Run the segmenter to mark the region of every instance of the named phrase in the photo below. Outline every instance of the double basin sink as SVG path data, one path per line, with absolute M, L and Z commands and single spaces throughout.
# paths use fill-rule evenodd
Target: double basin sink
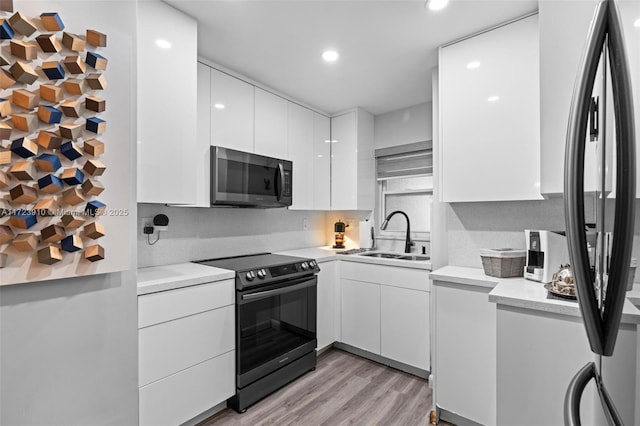
M 393 259 L 415 261 L 426 261 L 430 260 L 430 256 L 424 255 L 402 254 L 395 253 L 377 252 L 366 252 L 364 253 L 359 253 L 358 256 L 381 258 Z

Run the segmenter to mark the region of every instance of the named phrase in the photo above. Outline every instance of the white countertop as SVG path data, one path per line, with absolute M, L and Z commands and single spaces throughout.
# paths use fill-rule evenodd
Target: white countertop
M 530 281 L 520 277 L 514 278 L 499 278 L 487 276 L 481 268 L 471 268 L 452 266 L 447 266 L 431 273 L 431 280 L 436 281 L 443 281 L 466 285 L 493 288 L 489 294 L 489 302 L 521 308 L 579 317 L 581 316 L 577 301 L 547 298 L 548 292 L 541 283 Z M 622 319 L 622 323 L 640 323 L 640 311 L 628 299 L 624 305 Z M 640 287 L 637 294 L 640 298 Z
M 345 249 L 334 249 L 329 246 L 325 246 L 319 247 L 304 248 L 282 251 L 276 252 L 275 254 L 301 257 L 315 259 L 319 263 L 330 261 L 336 259 L 336 252 L 344 250 Z
M 176 264 L 143 268 L 137 269 L 137 294 L 141 295 L 211 282 L 235 278 L 235 273 L 234 271 L 193 263 L 183 263 L 181 264 Z
M 342 251 L 345 249 L 334 249 L 328 246 L 318 247 L 297 249 L 278 252 L 276 254 L 288 255 L 311 258 L 315 259 L 319 263 L 334 260 L 349 261 L 354 262 L 375 264 L 391 266 L 395 266 L 418 269 L 431 270 L 431 261 L 414 261 L 397 259 L 368 257 L 355 254 L 348 255 L 336 254 L 337 251 Z M 411 254 L 418 255 L 416 252 Z

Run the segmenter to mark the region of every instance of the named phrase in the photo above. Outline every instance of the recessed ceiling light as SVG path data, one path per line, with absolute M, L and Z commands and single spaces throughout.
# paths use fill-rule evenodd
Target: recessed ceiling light
M 157 39 L 156 41 L 156 45 L 161 48 L 167 49 L 171 48 L 171 43 L 166 40 L 162 39 Z
M 220 103 L 216 103 L 215 105 L 214 103 L 214 108 L 219 109 L 225 109 L 225 105 Z
M 487 99 L 490 102 L 494 102 L 499 100 L 500 99 L 499 96 L 492 96 Z
M 472 61 L 467 64 L 467 68 L 470 69 L 474 69 L 479 67 L 481 63 L 478 61 Z
M 435 11 L 444 9 L 447 5 L 449 1 L 450 0 L 427 0 L 426 4 L 429 9 Z
M 322 53 L 322 58 L 327 62 L 336 62 L 339 57 L 339 53 L 333 50 L 327 50 Z
M 640 18 L 638 18 L 634 23 L 634 27 L 640 27 Z

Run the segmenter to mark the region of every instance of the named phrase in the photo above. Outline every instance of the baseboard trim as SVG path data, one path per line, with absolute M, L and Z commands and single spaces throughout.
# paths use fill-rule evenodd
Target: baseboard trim
M 399 362 L 365 350 L 355 347 L 351 345 L 339 342 L 335 342 L 333 345 L 334 347 L 359 356 L 390 367 L 413 375 L 428 380 L 430 372 L 422 369 Z
M 219 412 L 227 408 L 227 404 L 226 400 L 209 409 L 195 417 L 183 423 L 181 426 L 194 426 L 198 424 Z
M 454 424 L 458 426 L 482 426 L 482 424 L 474 421 L 455 413 L 451 412 L 440 407 L 436 405 L 436 410 L 438 414 L 438 420 L 442 420 L 446 422 Z

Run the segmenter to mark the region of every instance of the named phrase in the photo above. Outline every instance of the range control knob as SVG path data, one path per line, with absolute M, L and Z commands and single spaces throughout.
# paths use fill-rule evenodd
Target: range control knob
M 255 279 L 256 275 L 257 274 L 253 271 L 250 271 L 246 273 L 246 279 L 247 281 L 251 281 Z
M 311 260 L 309 263 L 311 268 L 317 267 L 315 266 L 317 265 L 315 260 Z
M 258 269 L 257 275 L 259 279 L 264 279 L 266 277 L 266 273 L 265 269 L 260 269 L 259 271 Z
M 301 266 L 302 270 L 307 270 L 309 267 L 308 263 L 306 261 L 302 263 Z

